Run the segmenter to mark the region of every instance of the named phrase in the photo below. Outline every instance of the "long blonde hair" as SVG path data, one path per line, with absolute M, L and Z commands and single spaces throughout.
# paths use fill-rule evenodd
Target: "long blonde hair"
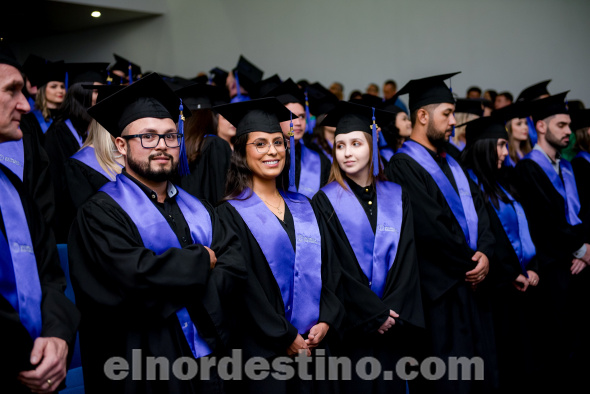
M 456 121 L 456 125 L 461 125 L 468 122 L 479 118 L 479 116 L 475 114 L 463 112 L 457 112 L 454 114 Z M 458 127 L 455 127 L 454 137 L 451 137 L 453 142 L 457 144 L 460 142 L 459 138 L 465 136 L 465 132 L 466 126 L 462 126 Z
M 115 161 L 114 153 L 118 151 L 111 138 L 111 134 L 95 120 L 93 119 L 89 126 L 88 135 L 81 149 L 92 145 L 99 165 L 104 169 L 114 182 L 116 175 L 121 173 L 121 166 Z
M 512 119 L 506 123 L 506 129 L 508 133 L 509 139 L 508 148 L 509 156 L 515 164 L 520 160 L 517 153 L 519 148 L 523 155 L 527 155 L 528 153 L 532 151 L 532 147 L 530 139 L 523 141 L 519 141 L 513 138 L 512 125 Z
M 49 119 L 50 115 L 50 111 L 48 107 L 47 106 L 46 93 L 46 89 L 47 85 L 44 85 L 38 89 L 35 100 L 35 105 L 36 109 L 40 110 L 44 119 L 46 120 Z

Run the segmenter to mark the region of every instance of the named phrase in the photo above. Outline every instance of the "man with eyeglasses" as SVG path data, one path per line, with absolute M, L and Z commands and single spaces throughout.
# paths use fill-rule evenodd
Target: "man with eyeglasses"
M 224 303 L 231 299 L 231 293 L 239 289 L 244 275 L 234 232 L 222 227 L 210 205 L 195 198 L 170 182 L 178 170 L 186 171 L 182 129 L 174 123 L 191 113 L 185 108 L 183 112 L 181 101 L 157 74 L 151 74 L 92 106 L 88 111 L 115 139 L 116 146 L 125 159 L 125 167 L 115 182 L 108 183 L 80 208 L 69 238 L 72 281 L 78 305 L 83 315 L 80 330 L 80 341 L 86 392 L 109 393 L 163 393 L 224 392 L 215 367 L 209 369 L 210 377 L 205 376 L 204 362 L 221 354 L 231 320 Z M 143 368 L 151 360 L 159 360 L 153 368 Z

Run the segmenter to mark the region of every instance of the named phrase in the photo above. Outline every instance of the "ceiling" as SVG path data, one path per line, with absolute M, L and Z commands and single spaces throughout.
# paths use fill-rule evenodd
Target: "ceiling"
M 149 12 L 125 10 L 54 1 L 30 0 L 5 0 L 0 15 L 0 36 L 9 39 L 14 42 L 81 30 L 101 26 L 144 18 L 153 17 L 161 14 Z M 101 11 L 101 17 L 95 18 L 90 15 L 94 11 Z

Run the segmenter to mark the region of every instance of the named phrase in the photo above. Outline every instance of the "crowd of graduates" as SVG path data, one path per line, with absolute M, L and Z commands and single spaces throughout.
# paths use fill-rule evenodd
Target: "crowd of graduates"
M 530 86 L 515 98 L 508 92 L 483 96 L 476 87 L 460 98 L 446 85 L 449 79 L 462 77 L 458 72 L 410 80 L 398 91 L 394 81 L 386 81 L 381 98 L 375 85 L 344 100 L 341 87 L 265 74 L 243 55 L 229 72 L 217 67 L 192 79 L 149 72 L 121 56 L 105 63 L 57 63 L 32 54 L 21 64 L 3 42 L 0 55 L 0 322 L 3 351 L 0 373 L 10 392 L 52 392 L 62 389 L 78 332 L 86 392 L 141 393 L 396 393 L 513 393 L 545 390 L 582 392 L 589 344 L 584 328 L 590 286 L 590 112 L 579 101 L 568 103 L 567 92 L 549 94 L 547 80 Z M 136 378 L 135 372 L 114 380 L 105 367 L 114 356 L 132 362 L 137 349 L 144 356 L 175 360 L 187 356 L 202 363 L 230 355 L 240 348 L 244 373 L 252 357 L 266 358 L 273 367 L 262 379 L 225 380 L 214 366 L 210 375 L 183 379 L 166 370 L 154 379 Z M 483 377 L 477 378 L 467 370 L 456 380 L 449 372 L 434 380 L 413 364 L 405 368 L 421 372 L 409 379 L 396 368 L 410 356 L 420 364 L 435 357 L 447 365 L 454 358 L 483 361 Z M 330 366 L 321 355 L 347 358 L 354 366 L 371 356 L 393 375 L 368 379 L 353 367 L 350 378 L 326 379 L 319 371 Z M 76 299 L 75 306 L 64 294 L 66 280 L 60 266 L 56 245 L 67 245 L 69 270 Z M 298 356 L 311 358 L 306 368 L 285 379 L 275 361 Z

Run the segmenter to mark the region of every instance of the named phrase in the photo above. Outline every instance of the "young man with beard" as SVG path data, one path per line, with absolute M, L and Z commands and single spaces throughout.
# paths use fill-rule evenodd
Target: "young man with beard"
M 2 353 L 0 360 L 0 378 L 2 392 L 11 393 L 49 393 L 63 388 L 62 382 L 65 378 L 69 352 L 74 345 L 79 317 L 79 313 L 64 293 L 66 281 L 60 266 L 55 239 L 17 171 L 3 160 L 0 164 L 0 346 Z M 22 91 L 24 84 L 20 66 L 5 43 L 0 42 L 0 144 L 15 142 L 22 139 L 23 135 L 19 127 L 22 115 L 29 111 L 30 107 Z
M 387 165 L 386 174 L 390 180 L 401 185 L 409 195 L 414 213 L 414 226 L 426 325 L 423 356 L 440 358 L 446 367 L 446 374 L 435 381 L 422 374 L 421 378 L 411 382 L 420 393 L 441 392 L 466 393 L 487 393 L 497 384 L 495 348 L 492 329 L 492 322 L 483 283 L 490 269 L 489 259 L 495 243 L 481 193 L 454 159 L 445 150 L 454 122 L 455 99 L 444 81 L 457 73 L 409 81 L 400 91 L 400 96 L 409 92 L 409 104 L 412 123 L 412 134 Z M 480 365 L 471 371 L 471 376 L 461 375 L 455 381 L 449 372 L 452 357 L 464 357 Z M 480 374 L 483 360 L 484 380 L 477 380 L 473 373 L 479 368 Z
M 224 306 L 231 298 L 232 291 L 238 291 L 244 275 L 234 233 L 222 226 L 210 205 L 198 200 L 170 182 L 180 162 L 187 159 L 181 152 L 183 140 L 182 128 L 177 129 L 176 121 L 182 108 L 181 101 L 157 74 L 151 74 L 92 106 L 88 111 L 116 140 L 117 147 L 125 159 L 125 167 L 115 182 L 108 183 L 80 208 L 70 234 L 70 260 L 73 286 L 82 315 L 80 338 L 86 392 L 107 393 L 220 393 L 224 389 L 214 366 L 210 371 L 210 378 L 201 367 L 214 356 L 220 355 L 227 337 L 230 313 Z M 145 368 L 150 358 L 160 360 L 158 368 Z M 183 368 L 174 367 L 179 359 L 186 360 Z M 191 371 L 200 373 L 196 377 L 188 375 Z M 113 359 L 118 361 L 113 372 Z M 191 112 L 184 109 L 184 116 Z
M 538 320 L 535 332 L 531 333 L 531 350 L 538 361 L 537 371 L 539 378 L 530 390 L 538 389 L 567 391 L 566 385 L 581 380 L 580 371 L 588 371 L 587 353 L 575 357 L 585 336 L 583 332 L 577 333 L 584 322 L 585 314 L 580 312 L 587 310 L 589 270 L 584 268 L 590 263 L 590 239 L 579 216 L 580 204 L 575 177 L 570 163 L 560 157 L 560 151 L 568 146 L 571 131 L 570 126 L 571 120 L 565 100 L 566 92 L 534 101 L 532 118 L 538 134 L 538 141 L 531 152 L 517 163 L 516 170 L 518 180 L 515 184 L 522 199 L 522 204 L 529 221 L 532 237 L 542 262 L 539 272 L 540 280 L 537 289 L 539 300 Z

